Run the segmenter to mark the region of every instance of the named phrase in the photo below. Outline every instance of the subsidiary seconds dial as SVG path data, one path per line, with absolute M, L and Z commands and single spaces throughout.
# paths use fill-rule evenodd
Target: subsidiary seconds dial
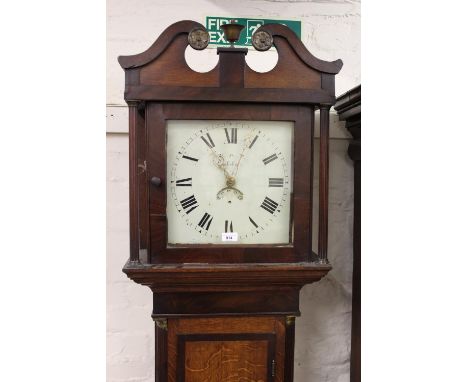
M 292 188 L 291 159 L 293 126 L 292 122 L 267 121 L 182 121 L 170 120 L 167 127 L 167 201 L 168 241 L 169 245 L 184 244 L 290 244 L 290 208 Z

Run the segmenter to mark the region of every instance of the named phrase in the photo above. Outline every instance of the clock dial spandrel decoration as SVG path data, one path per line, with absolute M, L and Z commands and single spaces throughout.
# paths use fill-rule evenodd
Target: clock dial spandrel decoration
M 231 245 L 254 244 L 290 244 L 291 207 L 291 195 L 293 191 L 292 174 L 293 122 L 283 121 L 209 121 L 169 120 L 167 126 L 167 198 L 168 244 L 227 244 Z

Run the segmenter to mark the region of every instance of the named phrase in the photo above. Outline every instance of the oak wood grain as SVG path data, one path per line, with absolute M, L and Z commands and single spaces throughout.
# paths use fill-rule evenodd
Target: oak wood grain
M 285 336 L 284 317 L 226 317 L 222 318 L 168 319 L 168 382 L 224 381 L 235 382 L 283 382 L 283 372 Z M 273 360 L 276 366 L 273 372 Z
M 222 381 L 231 382 L 266 382 L 268 379 L 267 373 L 268 369 L 268 341 L 194 341 L 186 343 L 185 348 L 185 377 L 184 381 L 197 382 L 218 382 Z

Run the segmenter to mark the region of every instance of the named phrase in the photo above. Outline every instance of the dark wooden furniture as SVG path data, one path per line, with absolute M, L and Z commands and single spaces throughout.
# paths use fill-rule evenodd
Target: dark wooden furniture
M 348 154 L 354 163 L 354 212 L 353 235 L 353 277 L 352 300 L 352 328 L 351 349 L 350 382 L 360 382 L 361 378 L 361 365 L 360 358 L 361 348 L 360 344 L 361 336 L 361 234 L 360 222 L 361 212 L 361 124 L 361 84 L 337 98 L 335 109 L 338 112 L 340 120 L 346 121 L 346 127 L 352 135 L 353 139 L 350 143 L 348 150 Z
M 277 66 L 268 73 L 257 73 L 245 64 L 246 49 L 218 48 L 219 63 L 211 72 L 199 73 L 189 68 L 184 58 L 190 32 L 205 27 L 193 21 L 181 21 L 169 26 L 149 49 L 137 55 L 119 57 L 119 62 L 125 71 L 125 99 L 129 107 L 130 183 L 130 258 L 123 270 L 135 282 L 150 287 L 153 292 L 154 306 L 152 315 L 156 325 L 156 382 L 238 381 L 293 382 L 295 316 L 299 316 L 299 290 L 306 284 L 320 280 L 331 268 L 327 258 L 328 197 L 328 147 L 329 111 L 335 100 L 334 77 L 342 67 L 342 61 L 326 62 L 314 57 L 290 29 L 280 24 L 269 24 L 258 29 L 272 37 L 279 56 Z M 294 193 L 291 198 L 292 240 L 289 245 L 185 245 L 181 248 L 168 245 L 166 205 L 166 173 L 166 123 L 167 119 L 202 120 L 234 119 L 252 121 L 294 121 L 293 174 Z M 318 254 L 311 251 L 314 114 L 320 111 L 319 230 Z

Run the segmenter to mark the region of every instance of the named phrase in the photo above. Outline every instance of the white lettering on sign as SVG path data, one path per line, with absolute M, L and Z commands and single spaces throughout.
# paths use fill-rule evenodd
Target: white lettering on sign
M 238 241 L 238 233 L 236 232 L 223 232 L 222 235 L 222 240 L 223 242 L 227 241 L 230 242 L 234 242 Z
M 220 43 L 219 42 L 227 43 L 227 42 L 224 38 L 224 33 L 219 31 L 215 32 L 217 33 L 218 37 L 216 41 L 216 42 Z
M 209 31 L 210 41 L 210 43 L 226 43 L 228 42 L 224 39 L 224 35 L 222 31 Z
M 224 17 L 206 16 L 206 25 L 210 38 L 210 44 L 219 45 L 229 45 L 221 28 L 225 24 L 232 22 L 245 26 L 240 35 L 239 40 L 234 43 L 234 45 L 245 46 L 252 46 L 252 37 L 259 27 L 269 23 L 280 23 L 287 26 L 294 31 L 299 38 L 301 37 L 301 21 L 287 20 L 258 19 L 254 18 L 250 19 L 246 18 L 230 18 Z
M 238 20 L 236 19 L 218 19 L 217 22 L 217 29 L 221 29 L 221 25 L 227 24 L 231 23 L 232 20 L 234 23 L 238 23 Z
M 216 41 L 216 31 L 209 31 L 208 34 L 209 32 L 210 39 L 210 43 L 215 43 Z
M 208 19 L 208 29 L 212 29 L 212 28 L 216 27 L 217 30 L 218 28 L 217 24 L 218 20 L 217 19 L 213 19 L 212 18 Z

